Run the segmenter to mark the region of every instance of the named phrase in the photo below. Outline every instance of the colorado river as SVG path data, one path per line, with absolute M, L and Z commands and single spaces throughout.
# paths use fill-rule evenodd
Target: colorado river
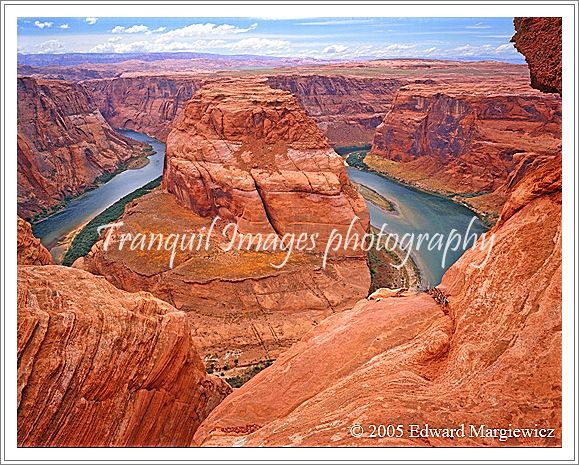
M 386 223 L 385 232 L 401 236 L 407 233 L 416 235 L 428 233 L 431 237 L 436 233 L 442 234 L 444 239 L 444 245 L 451 230 L 455 229 L 463 238 L 475 213 L 468 209 L 450 200 L 413 189 L 373 173 L 348 166 L 348 173 L 351 180 L 359 184 L 367 186 L 395 204 L 397 212 L 389 212 L 379 208 L 367 201 L 372 225 L 379 229 Z M 417 251 L 414 247 L 412 255 L 420 269 L 422 277 L 422 284 L 429 287 L 438 285 L 446 269 L 456 261 L 465 251 L 461 248 L 455 251 L 449 249 L 444 266 L 442 266 L 443 250 L 434 249 L 428 251 L 428 241 L 425 241 Z M 468 233 L 480 235 L 487 230 L 477 217 Z
M 33 226 L 33 232 L 49 250 L 70 233 L 89 221 L 119 199 L 158 177 L 162 174 L 165 154 L 165 144 L 144 134 L 128 130 L 119 130 L 119 132 L 130 138 L 150 144 L 156 153 L 149 157 L 149 164 L 139 169 L 129 169 L 120 173 L 104 184 L 68 202 L 64 208 L 58 212 Z
M 417 235 L 427 233 L 431 235 L 438 233 L 442 234 L 445 241 L 452 228 L 464 236 L 474 214 L 472 211 L 447 199 L 421 192 L 370 172 L 348 166 L 348 173 L 351 180 L 368 187 L 395 204 L 397 212 L 388 212 L 367 201 L 372 225 L 380 229 L 386 222 L 386 232 L 401 236 L 408 233 Z M 52 249 L 71 232 L 83 225 L 121 198 L 162 175 L 166 145 L 144 134 L 133 131 L 121 130 L 123 134 L 134 139 L 149 143 L 157 153 L 149 157 L 150 163 L 139 169 L 127 170 L 117 175 L 106 183 L 72 200 L 60 211 L 33 226 L 34 233 L 48 249 Z M 413 257 L 421 271 L 423 285 L 434 286 L 438 284 L 445 270 L 462 255 L 464 250 L 448 251 L 446 262 L 442 267 L 442 251 L 437 249 L 429 250 L 425 242 L 419 250 L 413 249 Z M 479 235 L 486 230 L 477 218 L 470 231 Z

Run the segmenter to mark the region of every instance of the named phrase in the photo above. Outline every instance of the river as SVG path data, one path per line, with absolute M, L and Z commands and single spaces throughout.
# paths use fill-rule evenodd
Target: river
M 430 238 L 437 233 L 443 234 L 443 248 L 450 232 L 453 228 L 464 238 L 470 222 L 475 215 L 473 211 L 448 199 L 422 192 L 381 176 L 377 174 L 352 167 L 348 167 L 348 173 L 351 180 L 359 184 L 367 186 L 395 204 L 397 212 L 388 212 L 367 201 L 372 225 L 379 229 L 386 223 L 385 232 L 401 236 L 405 234 L 414 234 L 417 239 L 419 234 L 428 233 Z M 430 251 L 428 245 L 428 241 L 424 241 L 419 250 L 413 249 L 412 255 L 421 272 L 422 284 L 430 287 L 438 285 L 444 273 L 465 251 L 460 248 L 456 251 L 448 250 L 444 266 L 442 262 L 444 250 L 438 250 L 434 240 Z M 479 235 L 487 230 L 477 217 L 469 232 Z
M 139 169 L 128 169 L 118 174 L 104 184 L 73 199 L 61 210 L 33 226 L 33 232 L 50 251 L 54 247 L 71 232 L 89 221 L 124 196 L 162 175 L 165 153 L 165 144 L 144 134 L 129 130 L 119 130 L 123 135 L 139 141 L 149 143 L 156 153 L 149 157 L 149 164 Z
M 472 211 L 447 199 L 418 191 L 373 173 L 348 166 L 348 173 L 351 180 L 369 187 L 396 205 L 396 212 L 388 212 L 367 201 L 372 225 L 380 229 L 386 223 L 386 231 L 401 236 L 408 233 L 417 235 L 421 233 L 443 233 L 445 241 L 452 228 L 464 235 L 474 214 Z M 56 246 L 70 233 L 85 224 L 119 199 L 148 183 L 162 174 L 165 154 L 165 144 L 144 134 L 127 130 L 120 130 L 122 134 L 137 140 L 149 143 L 157 153 L 149 157 L 150 162 L 142 168 L 123 171 L 106 183 L 72 200 L 60 211 L 33 226 L 33 232 L 55 256 L 62 251 Z M 423 285 L 432 286 L 439 284 L 444 271 L 462 255 L 463 250 L 448 251 L 446 263 L 442 265 L 442 251 L 437 249 L 429 250 L 424 243 L 421 248 L 413 251 L 413 257 L 420 269 Z M 487 229 L 477 220 L 471 229 L 472 233 L 480 234 Z

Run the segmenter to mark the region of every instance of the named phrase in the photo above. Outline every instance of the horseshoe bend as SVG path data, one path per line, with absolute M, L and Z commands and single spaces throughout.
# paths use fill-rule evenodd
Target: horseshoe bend
M 18 67 L 17 439 L 19 447 L 196 447 L 263 446 L 560 447 L 562 443 L 562 257 L 561 18 L 515 18 L 508 30 L 527 63 L 420 58 L 314 59 L 269 56 L 138 54 L 119 60 L 115 53 L 24 55 Z M 421 232 L 430 233 L 420 249 L 411 248 L 400 239 Z M 542 54 L 545 30 L 553 47 Z M 451 250 L 448 261 L 441 266 L 439 254 Z M 56 221 L 61 229 L 47 240 Z

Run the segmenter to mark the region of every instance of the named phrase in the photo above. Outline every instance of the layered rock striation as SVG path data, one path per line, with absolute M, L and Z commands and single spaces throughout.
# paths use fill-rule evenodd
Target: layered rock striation
M 408 85 L 399 90 L 391 110 L 378 127 L 374 139 L 371 153 L 366 162 L 372 167 L 424 189 L 461 197 L 464 202 L 485 213 L 498 214 L 510 192 L 505 182 L 522 161 L 535 157 L 553 156 L 560 152 L 561 140 L 561 103 L 558 97 L 541 94 L 515 82 L 492 82 L 469 83 L 471 84 Z
M 224 382 L 205 373 L 205 368 L 192 341 L 191 330 L 185 314 L 146 293 L 129 293 L 118 290 L 104 279 L 83 271 L 59 266 L 20 266 L 18 277 L 18 446 L 25 447 L 185 446 L 189 444 L 198 425 L 231 390 Z
M 108 122 L 114 127 L 133 130 L 143 132 L 164 142 L 171 130 L 171 124 L 177 118 L 186 102 L 191 99 L 193 95 L 203 83 L 202 77 L 156 76 L 131 76 L 85 81 L 82 84 L 90 93 L 99 109 Z
M 145 145 L 116 133 L 105 120 L 89 94 L 78 84 L 61 81 L 37 80 L 33 78 L 18 78 L 18 138 L 17 151 L 18 173 L 18 214 L 27 220 L 40 213 L 45 213 L 70 197 L 79 195 L 94 185 L 99 176 L 116 171 L 121 163 L 141 154 Z
M 267 77 L 267 82 L 271 87 L 291 92 L 306 112 L 326 135 L 333 145 L 360 145 L 370 143 L 376 128 L 382 121 L 384 116 L 390 108 L 397 90 L 409 81 L 395 78 L 368 78 L 344 75 L 293 74 L 279 74 Z

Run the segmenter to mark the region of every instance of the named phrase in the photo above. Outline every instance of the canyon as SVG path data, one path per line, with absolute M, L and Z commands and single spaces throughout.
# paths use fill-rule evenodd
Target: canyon
M 560 54 L 539 54 L 545 22 L 516 18 L 515 45 L 528 56 L 532 89 L 526 67 L 485 62 L 465 63 L 431 60 L 378 60 L 361 64 L 302 64 L 299 69 L 223 71 L 222 67 L 184 76 L 127 74 L 74 82 L 19 77 L 18 192 L 18 446 L 561 446 L 562 224 Z M 380 289 L 369 297 L 370 273 L 365 252 L 348 248 L 332 252 L 324 269 L 320 247 L 294 251 L 281 269 L 271 265 L 285 261 L 288 250 L 227 249 L 231 241 L 268 236 L 278 243 L 289 233 L 320 233 L 322 245 L 333 228 L 345 235 L 356 217 L 354 231 L 362 234 L 369 229 L 368 209 L 331 144 L 360 144 L 374 140 L 364 160 L 371 169 L 466 203 L 494 219 L 492 251 L 470 248 L 446 273 L 436 290 Z M 115 132 L 113 127 L 140 130 L 167 142 L 162 185 L 128 204 L 116 228 L 104 232 L 88 254 L 71 267 L 56 266 L 25 220 L 90 187 L 101 174 L 111 173 L 145 147 Z M 410 424 L 442 428 L 463 424 L 496 428 L 554 428 L 556 437 L 495 438 L 472 436 L 462 440 L 408 435 Z M 206 247 L 172 251 L 159 236 L 195 234 Z M 401 425 L 405 433 L 399 437 L 370 437 L 371 425 Z M 265 368 L 235 391 L 223 380 Z M 151 251 L 137 247 L 146 235 L 153 237 Z M 351 434 L 350 426 L 358 424 L 366 430 L 359 438 Z M 136 247 L 119 245 L 128 238 L 138 238 Z M 86 69 L 106 68 L 112 63 L 99 63 Z M 561 44 L 560 32 L 550 39 Z
M 283 355 L 269 368 L 254 378 L 219 405 L 199 428 L 192 445 L 277 446 L 282 445 L 307 446 L 318 445 L 365 446 L 387 445 L 410 446 L 439 446 L 460 445 L 455 439 L 413 436 L 409 432 L 409 425 L 445 428 L 466 424 L 493 427 L 542 427 L 555 429 L 554 438 L 508 438 L 504 441 L 474 435 L 460 441 L 461 446 L 559 446 L 561 442 L 561 285 L 562 281 L 561 256 L 561 153 L 522 172 L 520 179 L 512 179 L 511 192 L 494 229 L 494 248 L 484 267 L 477 267 L 485 257 L 478 249 L 469 250 L 447 272 L 435 294 L 395 295 L 360 301 L 351 309 L 326 319 Z M 401 424 L 403 435 L 372 437 L 370 425 Z M 351 425 L 360 425 L 367 431 L 357 438 L 350 433 Z
M 17 150 L 18 172 L 18 215 L 26 219 L 31 219 L 36 215 L 48 213 L 68 198 L 79 195 L 95 185 L 100 177 L 117 171 L 121 163 L 143 154 L 145 146 L 114 131 L 99 111 L 90 95 L 78 84 L 69 82 L 42 80 L 30 78 L 18 78 L 18 135 Z
M 86 257 L 80 259 L 73 265 L 105 277 L 116 286 L 127 291 L 146 290 L 186 312 L 194 330 L 194 339 L 208 366 L 221 372 L 271 361 L 325 317 L 349 307 L 367 293 L 371 281 L 366 256 L 361 249 L 346 248 L 330 254 L 327 266 L 323 268 L 323 245 L 333 229 L 344 235 L 356 217 L 353 231 L 363 235 L 368 226 L 368 213 L 363 199 L 349 182 L 343 161 L 330 147 L 325 137 L 288 92 L 274 89 L 255 79 L 226 79 L 202 87 L 189 102 L 167 138 L 166 160 L 161 188 L 132 202 L 120 219 L 124 224 L 111 234 L 110 245 L 104 235 Z M 123 234 L 199 234 L 209 230 L 216 216 L 215 230 L 202 248 L 178 249 L 171 267 L 170 250 L 119 250 Z M 248 247 L 243 238 L 271 237 L 275 240 L 315 233 L 320 236 L 315 247 L 288 252 L 280 247 Z M 283 263 L 286 256 L 290 259 L 281 267 L 273 267 Z

